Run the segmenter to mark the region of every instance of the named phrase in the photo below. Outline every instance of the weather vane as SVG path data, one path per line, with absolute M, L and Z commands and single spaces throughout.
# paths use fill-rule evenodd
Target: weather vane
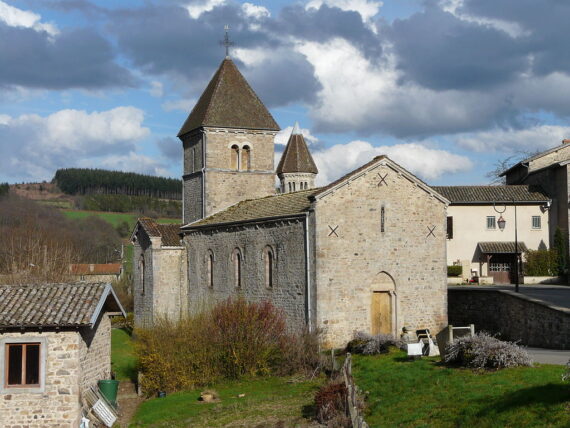
M 225 25 L 224 27 L 225 33 L 224 40 L 219 43 L 224 46 L 225 46 L 226 54 L 226 58 L 229 58 L 229 48 L 234 45 L 234 42 L 230 41 L 229 36 L 230 25 Z

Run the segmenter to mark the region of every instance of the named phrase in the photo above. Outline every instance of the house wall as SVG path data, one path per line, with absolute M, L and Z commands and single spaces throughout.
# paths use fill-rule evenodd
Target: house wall
M 259 302 L 268 301 L 284 310 L 290 329 L 297 329 L 306 325 L 306 262 L 304 238 L 304 218 L 246 225 L 221 227 L 212 229 L 189 232 L 184 239 L 188 249 L 189 270 L 188 277 L 188 303 L 190 313 L 195 313 L 210 307 L 228 298 L 241 296 L 250 301 Z M 273 249 L 275 258 L 274 265 L 274 285 L 270 288 L 265 287 L 265 261 L 263 256 L 266 245 Z M 238 247 L 243 257 L 241 287 L 236 289 L 232 253 Z M 207 260 L 210 251 L 214 254 L 213 277 L 213 288 L 208 285 Z
M 8 392 L 0 392 L 0 425 L 4 428 L 28 427 L 33 428 L 60 428 L 71 427 L 75 428 L 79 425 L 80 413 L 80 398 L 79 381 L 81 376 L 80 359 L 81 339 L 79 333 L 74 331 L 67 331 L 53 332 L 45 331 L 41 333 L 35 332 L 17 333 L 7 332 L 0 334 L 0 339 L 13 338 L 34 341 L 41 339 L 46 341 L 47 352 L 45 356 L 46 365 L 45 372 L 45 387 L 43 392 L 19 392 L 14 389 Z M 4 354 L 4 343 L 0 351 Z M 5 367 L 0 367 L 3 374 Z
M 529 173 L 542 168 L 547 167 L 555 163 L 566 161 L 570 159 L 570 144 L 567 144 L 552 152 L 539 157 L 529 162 Z
M 315 214 L 315 236 L 316 322 L 318 327 L 323 328 L 325 345 L 338 347 L 344 345 L 358 331 L 370 332 L 372 325 L 372 298 L 375 291 L 391 291 L 392 319 L 392 333 L 398 335 L 404 325 L 413 329 L 428 328 L 435 334 L 447 324 L 446 246 L 445 237 L 446 205 L 389 166 L 378 163 L 364 174 L 316 201 Z M 381 207 L 385 207 L 385 231 L 381 233 Z M 386 184 L 379 184 L 380 176 L 385 176 Z M 433 236 L 428 232 L 433 227 Z
M 81 330 L 81 340 L 79 344 L 80 372 L 79 386 L 81 394 L 92 386 L 97 386 L 97 381 L 105 379 L 110 379 L 111 371 L 111 320 L 107 313 L 102 312 L 93 329 L 87 328 Z
M 74 279 L 78 281 L 81 281 L 89 283 L 98 283 L 102 282 L 109 283 L 114 281 L 120 279 L 120 275 L 103 275 L 91 274 L 89 275 L 74 275 Z
M 461 265 L 468 266 L 482 276 L 487 276 L 487 263 L 482 263 L 480 268 L 480 254 L 477 248 L 478 242 L 514 242 L 514 206 L 507 206 L 505 212 L 500 214 L 495 211 L 492 204 L 486 205 L 452 205 L 448 207 L 447 215 L 453 217 L 453 238 L 447 240 L 447 264 L 451 265 L 459 261 Z M 517 205 L 518 241 L 526 244 L 529 249 L 535 250 L 541 247 L 549 247 L 549 211 L 541 209 L 541 205 Z M 501 231 L 498 227 L 494 229 L 487 229 L 487 216 L 495 216 L 496 220 L 502 215 L 506 222 L 505 230 Z M 532 229 L 532 216 L 541 216 L 541 229 Z M 464 267 L 463 278 L 471 278 L 470 272 Z M 498 206 L 501 211 L 505 206 Z

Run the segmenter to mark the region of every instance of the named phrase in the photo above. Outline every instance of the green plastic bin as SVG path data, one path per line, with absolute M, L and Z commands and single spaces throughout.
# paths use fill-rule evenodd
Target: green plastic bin
M 98 385 L 99 389 L 104 397 L 116 408 L 116 403 L 119 381 L 115 380 L 99 380 Z

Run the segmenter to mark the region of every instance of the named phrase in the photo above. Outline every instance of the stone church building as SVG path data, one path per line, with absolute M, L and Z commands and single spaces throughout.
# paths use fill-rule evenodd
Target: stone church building
M 149 219 L 140 219 L 133 232 L 134 266 L 135 323 L 139 326 L 150 325 L 159 315 L 174 318 L 201 310 L 232 296 L 241 296 L 251 301 L 269 301 L 284 311 L 291 328 L 323 329 L 323 342 L 329 346 L 343 346 L 356 331 L 398 334 L 402 327 L 429 328 L 436 333 L 447 324 L 446 245 L 446 209 L 449 201 L 412 174 L 385 156 L 380 156 L 324 187 L 315 188 L 315 179 L 318 171 L 301 132 L 295 127 L 277 168 L 274 168 L 274 137 L 280 128 L 231 59 L 225 58 L 178 134 L 184 147 L 183 217 L 181 226 L 161 225 Z M 276 176 L 280 181 L 276 192 Z

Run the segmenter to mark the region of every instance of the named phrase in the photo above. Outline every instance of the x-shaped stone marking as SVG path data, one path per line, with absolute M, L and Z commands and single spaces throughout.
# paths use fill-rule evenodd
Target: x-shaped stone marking
M 388 185 L 386 181 L 385 180 L 388 174 L 387 172 L 383 177 L 380 172 L 379 174 L 378 172 L 377 176 L 379 179 L 377 186 L 379 187 L 383 184 L 387 186 Z
M 330 233 L 328 235 L 329 237 L 334 235 L 334 236 L 338 237 L 339 236 L 336 231 L 337 230 L 339 226 L 338 225 L 333 227 L 329 225 Z
M 429 227 L 428 225 L 428 231 L 429 231 L 427 236 L 425 237 L 428 238 L 431 236 L 433 236 L 435 239 L 434 229 L 435 231 L 436 226 Z

